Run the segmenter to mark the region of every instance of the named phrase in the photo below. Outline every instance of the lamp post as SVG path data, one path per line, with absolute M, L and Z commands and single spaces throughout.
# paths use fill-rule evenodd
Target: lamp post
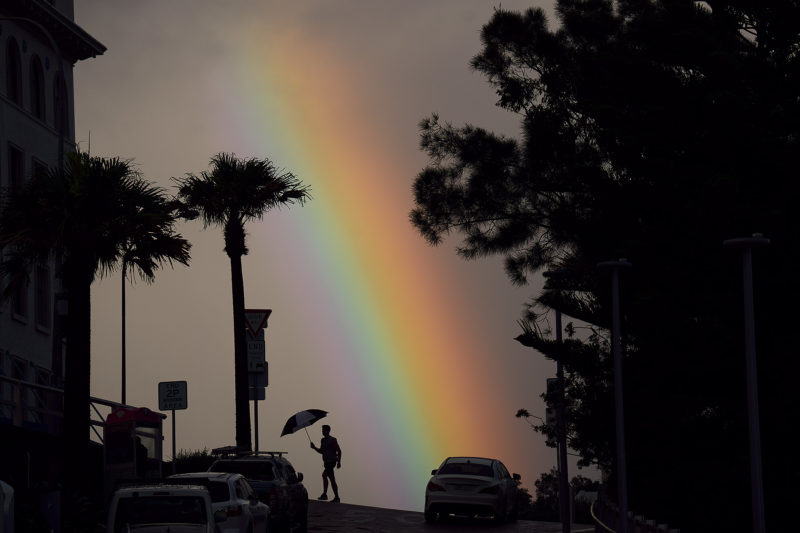
M 556 413 L 559 483 L 559 506 L 562 525 L 562 533 L 571 533 L 571 502 L 568 479 L 567 448 L 566 435 L 565 404 L 565 389 L 563 364 L 559 356 L 557 363 L 557 373 L 558 403 L 556 407 Z M 556 331 L 556 339 L 560 347 L 562 343 L 562 318 L 560 310 L 555 309 Z M 564 274 L 562 270 L 544 272 L 544 276 L 549 279 L 555 279 Z
M 620 314 L 619 291 L 619 268 L 629 268 L 633 265 L 623 258 L 616 261 L 607 261 L 598 263 L 597 267 L 611 270 L 612 329 L 612 336 L 611 340 L 613 359 L 614 385 L 616 425 L 617 492 L 618 505 L 621 517 L 619 533 L 628 533 L 627 482 L 625 443 L 623 395 L 622 362 Z
M 723 246 L 741 250 L 742 260 L 744 303 L 744 326 L 749 436 L 749 452 L 751 479 L 751 499 L 754 533 L 765 533 L 765 525 L 761 451 L 758 399 L 755 337 L 752 257 L 752 248 L 767 246 L 771 242 L 760 234 L 753 234 L 752 237 L 731 239 L 723 241 Z

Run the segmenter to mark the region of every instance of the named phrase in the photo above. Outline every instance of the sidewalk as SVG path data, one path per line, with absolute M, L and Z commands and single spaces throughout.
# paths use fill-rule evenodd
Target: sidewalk
M 561 533 L 561 524 L 556 522 L 536 522 L 520 520 L 516 522 L 496 525 L 490 520 L 479 520 L 473 521 L 457 520 L 425 524 L 422 512 L 417 512 L 387 509 L 343 503 L 335 504 L 310 499 L 308 517 L 308 533 L 357 532 L 396 533 L 433 532 L 485 533 L 491 532 L 516 533 Z M 571 533 L 594 533 L 594 526 L 574 524 L 571 529 Z

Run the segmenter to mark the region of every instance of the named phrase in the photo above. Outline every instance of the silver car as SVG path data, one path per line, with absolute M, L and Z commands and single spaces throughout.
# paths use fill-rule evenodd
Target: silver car
M 106 533 L 129 533 L 133 531 L 140 533 L 161 533 L 168 531 L 175 533 L 215 533 L 215 526 L 225 519 L 224 512 L 213 513 L 209 492 L 205 487 L 189 485 L 141 484 L 128 486 L 116 490 L 110 504 L 106 529 Z
M 175 483 L 197 485 L 206 487 L 211 497 L 212 510 L 215 514 L 224 510 L 225 520 L 217 523 L 216 533 L 267 533 L 268 529 L 269 507 L 258 499 L 253 489 L 247 481 L 241 474 L 233 473 L 199 472 L 173 475 L 166 478 L 166 483 Z
M 501 461 L 494 459 L 471 457 L 450 457 L 445 459 L 439 468 L 432 471 L 432 476 L 427 485 L 426 490 L 424 515 L 426 522 L 432 522 L 439 518 L 445 518 L 451 515 L 471 517 L 492 517 L 498 522 L 517 519 L 518 487 L 521 477 L 517 474 L 510 474 Z

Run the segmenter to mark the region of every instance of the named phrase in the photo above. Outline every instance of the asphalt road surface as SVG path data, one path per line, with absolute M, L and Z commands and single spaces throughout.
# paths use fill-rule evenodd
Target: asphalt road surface
M 489 520 L 475 520 L 453 519 L 426 525 L 422 512 L 403 511 L 341 503 L 334 503 L 309 500 L 308 533 L 348 532 L 405 533 L 421 532 L 434 533 L 444 532 L 475 533 L 515 532 L 534 533 L 561 533 L 561 524 L 556 522 L 535 522 L 522 520 L 512 523 L 498 525 Z M 571 529 L 572 533 L 594 533 L 594 526 L 574 524 Z

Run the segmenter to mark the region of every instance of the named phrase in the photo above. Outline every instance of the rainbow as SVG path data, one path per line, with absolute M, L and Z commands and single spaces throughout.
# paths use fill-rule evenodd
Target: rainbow
M 492 427 L 485 422 L 494 418 L 489 399 L 476 397 L 488 371 L 478 362 L 466 331 L 478 325 L 453 321 L 453 306 L 459 306 L 459 292 L 446 271 L 430 271 L 431 257 L 452 251 L 431 249 L 408 223 L 413 175 L 393 169 L 404 169 L 395 152 L 374 142 L 372 129 L 379 117 L 371 116 L 368 99 L 360 97 L 358 88 L 368 86 L 356 67 L 330 47 L 309 45 L 306 38 L 287 30 L 265 41 L 248 31 L 239 68 L 241 94 L 225 94 L 226 108 L 220 116 L 239 154 L 267 155 L 291 170 L 312 188 L 313 199 L 292 221 L 292 235 L 285 242 L 307 271 L 293 274 L 311 280 L 306 292 L 325 305 L 329 319 L 314 325 L 318 353 L 324 353 L 324 371 L 336 376 L 348 418 L 348 429 L 370 443 L 360 448 L 358 460 L 370 471 L 370 478 L 386 480 L 373 487 L 370 497 L 360 503 L 420 510 L 428 473 L 447 455 L 458 453 L 493 454 Z M 417 141 L 413 135 L 396 141 L 411 145 Z M 456 372 L 456 379 L 441 379 Z M 328 406 L 298 405 L 302 408 Z M 259 230 L 250 228 L 257 239 Z

